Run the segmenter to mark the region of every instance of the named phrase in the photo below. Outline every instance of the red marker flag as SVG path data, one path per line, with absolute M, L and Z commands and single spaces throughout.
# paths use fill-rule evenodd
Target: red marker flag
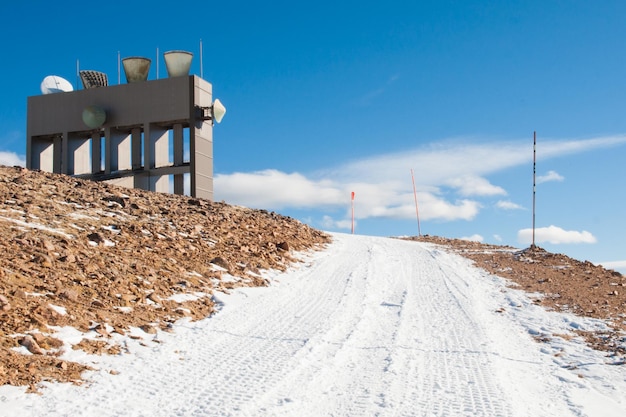
M 351 200 L 354 200 L 355 198 L 355 192 L 351 192 Z

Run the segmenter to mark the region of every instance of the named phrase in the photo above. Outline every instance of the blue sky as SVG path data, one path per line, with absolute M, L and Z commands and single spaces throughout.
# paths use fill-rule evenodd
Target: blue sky
M 414 169 L 422 233 L 526 247 L 532 222 L 533 131 L 537 131 L 537 244 L 552 251 L 607 264 L 626 273 L 626 197 L 623 162 L 626 149 L 626 3 L 619 1 L 366 1 L 316 1 L 128 2 L 13 2 L 0 4 L 0 33 L 4 39 L 0 110 L 0 164 L 24 164 L 27 96 L 40 94 L 40 84 L 45 75 L 56 74 L 76 83 L 76 66 L 107 72 L 112 83 L 118 82 L 117 56 L 145 56 L 153 59 L 150 79 L 156 78 L 157 50 L 183 49 L 195 53 L 191 72 L 200 75 L 199 44 L 203 42 L 203 77 L 213 84 L 214 95 L 226 105 L 229 113 L 214 130 L 215 198 L 230 203 L 276 211 L 325 230 L 350 232 L 350 192 L 355 191 L 356 233 L 376 235 L 416 235 L 417 229 L 411 173 Z M 161 76 L 165 75 L 164 61 L 159 57 Z

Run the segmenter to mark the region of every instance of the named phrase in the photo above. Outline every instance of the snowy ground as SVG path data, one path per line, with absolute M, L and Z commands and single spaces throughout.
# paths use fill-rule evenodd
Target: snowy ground
M 603 354 L 589 350 L 579 339 L 569 337 L 572 330 L 601 328 L 603 323 L 542 310 L 520 292 L 506 287 L 501 279 L 475 269 L 466 259 L 446 253 L 430 244 L 382 238 L 334 234 L 334 243 L 325 251 L 307 255 L 306 262 L 283 274 L 273 274 L 270 288 L 243 289 L 215 297 L 224 304 L 214 317 L 198 322 L 181 322 L 172 333 L 158 333 L 154 339 L 118 336 L 126 351 L 118 356 L 89 356 L 71 349 L 65 357 L 90 364 L 99 370 L 86 374 L 87 382 L 83 386 L 48 384 L 40 395 L 26 394 L 24 387 L 0 386 L 0 415 L 5 416 L 490 416 L 626 416 L 626 368 L 611 363 Z M 80 340 L 81 334 L 62 328 L 65 341 Z M 532 336 L 550 335 L 548 342 L 537 342 Z

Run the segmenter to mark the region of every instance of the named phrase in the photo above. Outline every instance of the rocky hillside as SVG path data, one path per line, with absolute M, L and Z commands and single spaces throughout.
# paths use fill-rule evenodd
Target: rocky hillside
M 186 316 L 196 319 L 206 317 L 214 311 L 213 291 L 226 291 L 237 286 L 264 286 L 266 282 L 259 272 L 268 269 L 284 269 L 294 262 L 291 252 L 324 247 L 329 240 L 328 236 L 293 219 L 271 212 L 244 208 L 187 197 L 124 188 L 20 168 L 0 167 L 0 384 L 29 385 L 33 388 L 40 380 L 80 381 L 80 373 L 87 367 L 59 359 L 64 348 L 81 349 L 94 353 L 116 353 L 121 348 L 110 344 L 107 337 L 111 332 L 125 333 L 132 327 L 142 328 L 147 336 L 156 332 L 156 328 L 167 330 L 174 321 Z M 101 339 L 87 338 L 75 345 L 69 347 L 54 337 L 55 326 L 72 326 L 84 332 L 97 333 Z M 23 355 L 12 349 L 23 346 L 33 355 Z

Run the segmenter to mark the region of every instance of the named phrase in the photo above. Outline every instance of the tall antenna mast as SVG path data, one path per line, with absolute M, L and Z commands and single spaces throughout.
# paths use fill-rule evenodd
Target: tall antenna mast
M 532 243 L 531 248 L 535 248 L 535 220 L 536 214 L 535 216 L 536 196 L 536 130 L 533 135 L 533 202 L 532 225 Z
M 156 51 L 156 79 L 159 79 L 159 49 L 157 46 Z
M 80 85 L 80 76 L 79 63 L 79 59 L 77 59 L 76 62 L 76 90 L 78 90 Z
M 117 60 L 118 78 L 118 85 L 121 84 L 121 78 L 120 57 L 120 52 L 119 50 L 117 56 Z

